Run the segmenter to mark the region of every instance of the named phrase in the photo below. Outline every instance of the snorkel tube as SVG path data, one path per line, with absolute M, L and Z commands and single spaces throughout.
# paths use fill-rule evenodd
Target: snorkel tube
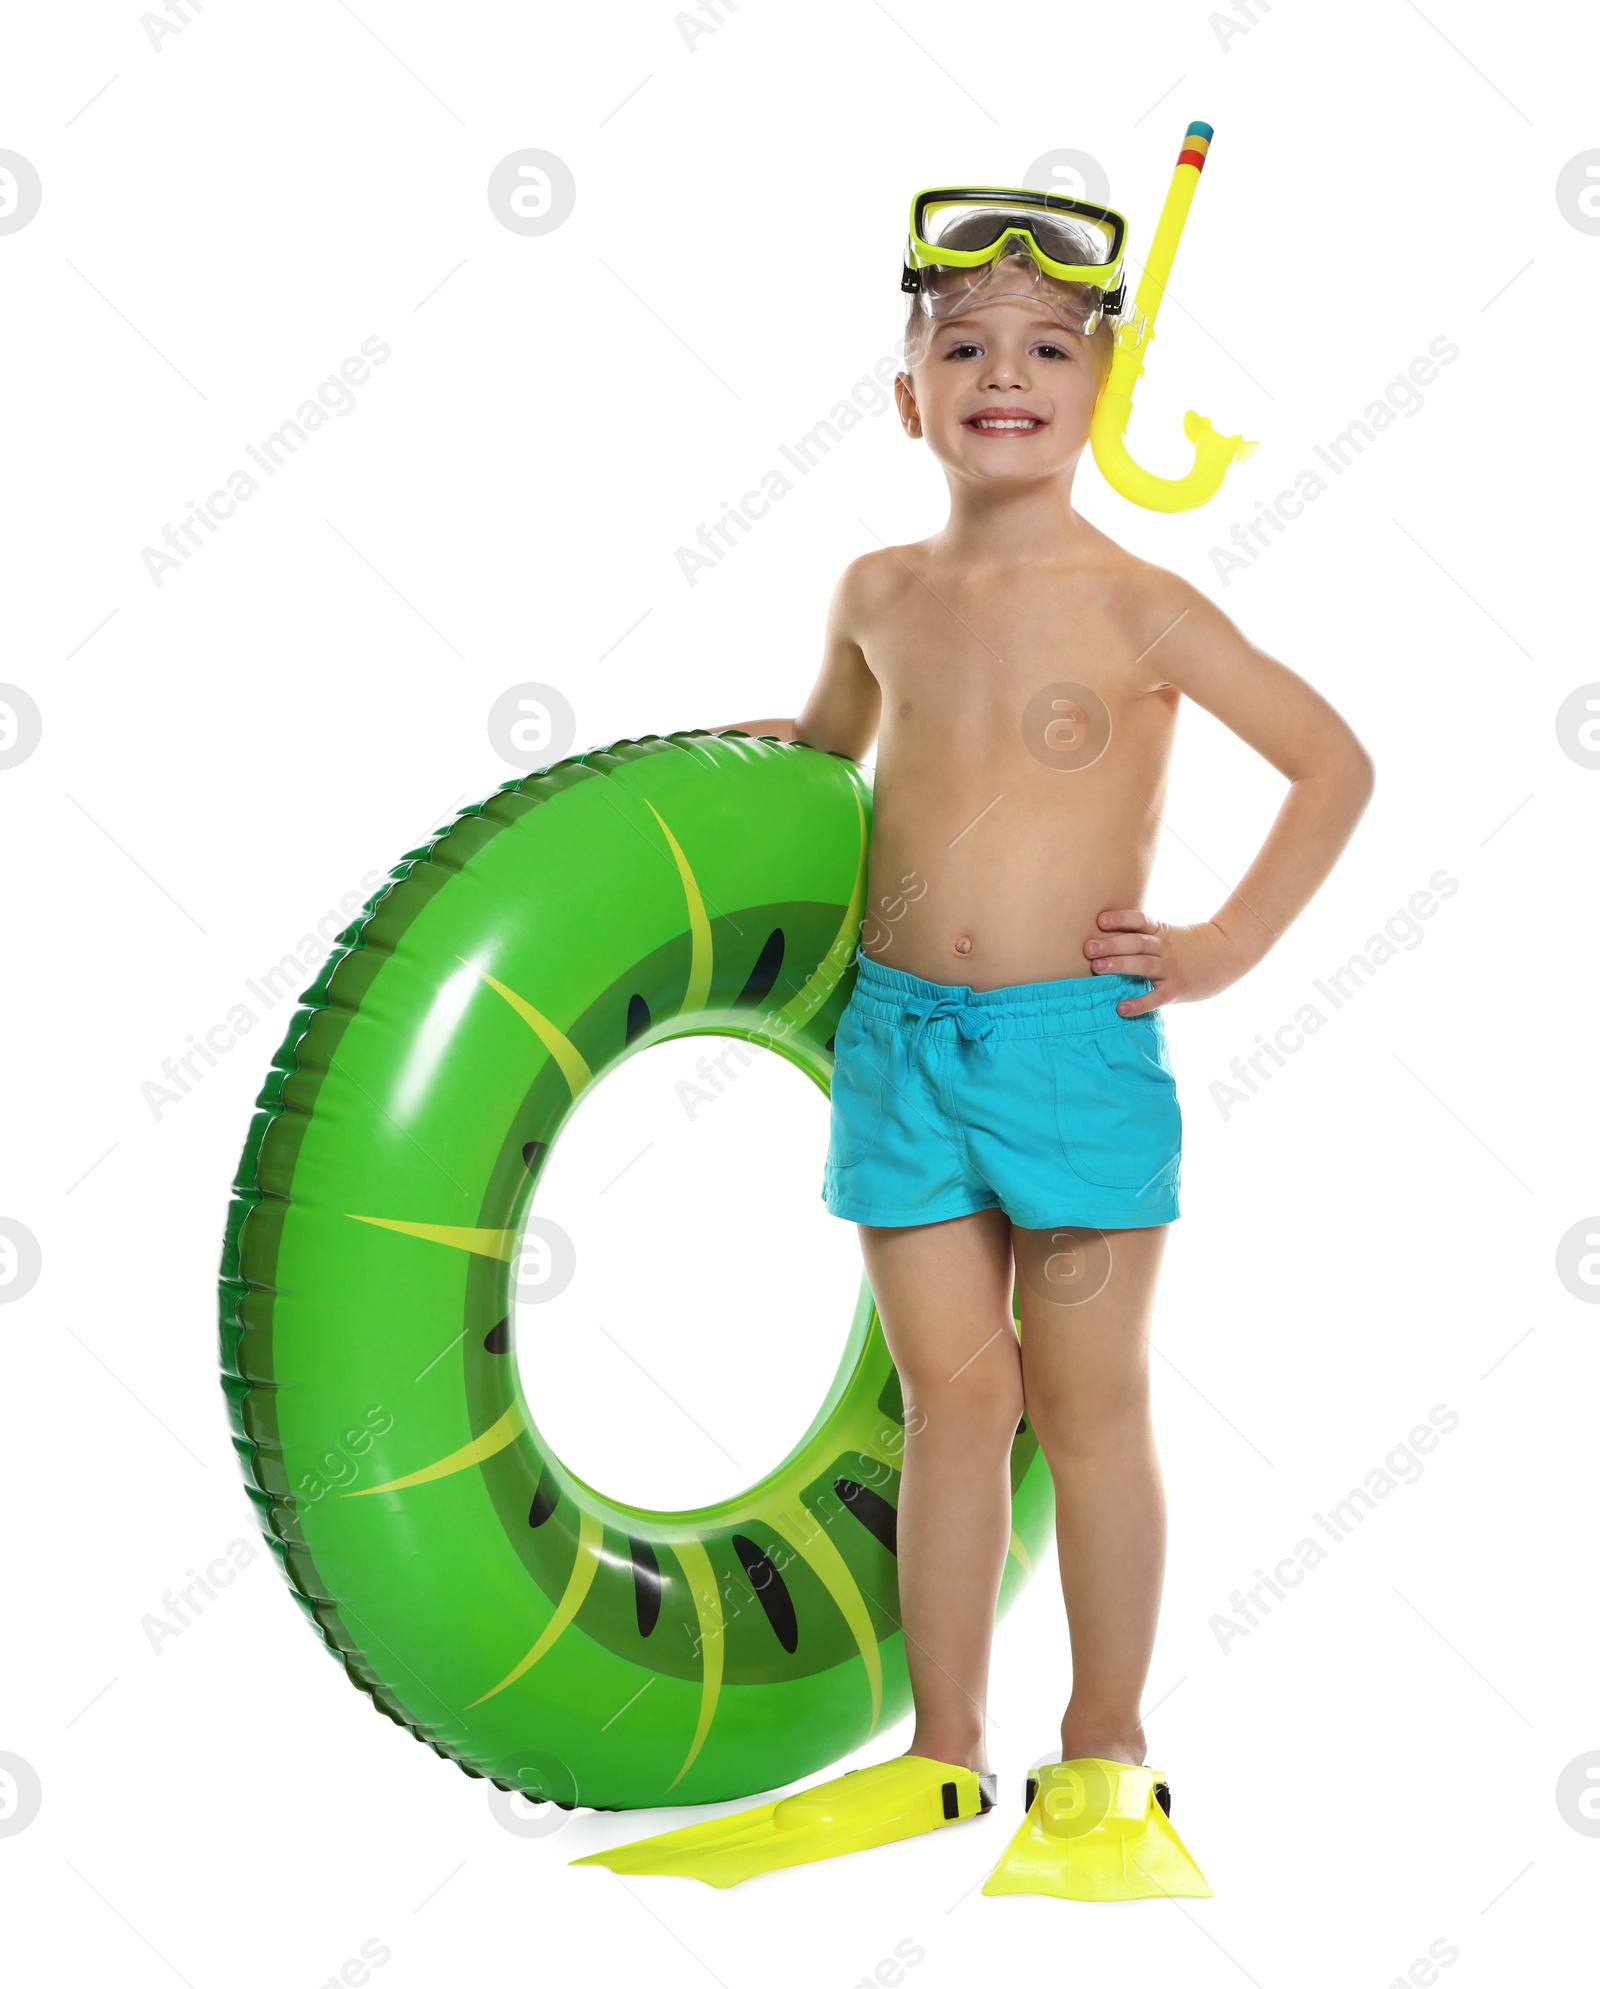
M 1125 498 L 1148 509 L 1171 512 L 1197 507 L 1216 495 L 1231 464 L 1249 456 L 1258 445 L 1238 435 L 1220 436 L 1210 420 L 1190 409 L 1184 416 L 1184 433 L 1194 447 L 1194 463 L 1184 476 L 1171 480 L 1146 471 L 1129 455 L 1125 441 L 1134 391 L 1140 378 L 1167 282 L 1213 132 L 1207 123 L 1190 124 L 1138 287 L 1132 317 L 1117 330 L 1109 374 L 1092 416 L 1090 439 L 1095 462 L 1107 482 Z

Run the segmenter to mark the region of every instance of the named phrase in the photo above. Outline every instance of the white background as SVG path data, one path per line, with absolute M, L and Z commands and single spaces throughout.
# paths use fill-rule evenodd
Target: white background
M 1381 1988 L 1442 1942 L 1448 1984 L 1580 1979 L 1600 1847 L 1557 1807 L 1557 1776 L 1599 1745 L 1591 1546 L 1597 1314 L 1560 1283 L 1557 1244 L 1595 1212 L 1592 880 L 1600 775 L 1561 751 L 1557 708 L 1596 677 L 1590 558 L 1599 242 L 1557 207 L 1557 174 L 1599 141 L 1592 35 L 1483 4 L 1098 7 L 748 0 L 690 46 L 669 2 L 578 8 L 213 0 L 155 52 L 134 4 L 16 13 L 0 88 L 0 141 L 38 169 L 43 206 L 0 246 L 5 336 L 5 665 L 44 714 L 39 750 L 0 777 L 9 945 L 0 1213 L 40 1239 L 43 1276 L 0 1320 L 0 1745 L 41 1779 L 37 1819 L 0 1841 L 5 1948 L 17 1982 L 313 1986 L 376 1941 L 384 1985 L 563 1980 L 850 1988 L 902 1945 L 916 1989 L 997 1976 Z M 318 1647 L 254 1531 L 215 1379 L 214 1277 L 227 1188 L 287 1003 L 157 1118 L 140 1089 L 346 894 L 509 775 L 485 731 L 493 699 L 525 679 L 556 684 L 576 709 L 579 745 L 798 709 L 812 679 L 827 591 L 849 558 L 940 523 L 943 480 L 887 413 L 870 417 L 693 588 L 674 554 L 894 348 L 905 205 L 914 187 L 965 177 L 1014 183 L 1058 147 L 1090 153 L 1146 242 L 1186 122 L 1217 129 L 1135 421 L 1135 450 L 1174 472 L 1186 405 L 1262 441 L 1208 509 L 1173 518 L 1135 511 L 1083 470 L 1085 514 L 1194 582 L 1344 711 L 1377 759 L 1378 794 L 1335 878 L 1248 981 L 1166 1018 L 1187 1121 L 1184 1199 L 1158 1304 L 1157 1414 L 1172 1507 L 1170 1569 L 1148 1731 L 1216 1900 L 1099 1911 L 975 1892 L 1019 1817 L 1022 1771 L 1049 1751 L 1068 1685 L 1062 1604 L 1048 1565 L 999 1632 L 992 1699 L 998 1818 L 732 1891 L 568 1870 L 566 1859 L 666 1822 L 579 1813 L 548 1838 L 511 1835 L 475 1783 L 372 1713 Z M 626 1210 L 594 1203 L 677 1074 L 674 1049 L 639 1058 L 575 1126 L 547 1205 L 614 1274 L 574 1286 L 571 1317 L 606 1327 L 524 1374 L 571 1462 L 624 1494 L 688 1501 L 748 1481 L 798 1435 L 837 1356 L 857 1280 L 856 1237 L 817 1201 L 827 1110 L 796 1072 L 767 1060 L 656 1158 Z M 1266 832 L 1282 782 L 1203 714 L 1185 710 L 1151 911 L 1181 921 L 1214 911 Z M 140 555 L 372 335 L 393 353 L 329 425 L 157 588 Z M 1460 1424 L 1291 1597 L 1223 1652 L 1211 1621 L 1440 1403 Z M 1443 335 L 1461 355 L 1322 497 L 1225 586 L 1211 550 Z M 1442 868 L 1460 889 L 1256 1096 L 1224 1115 L 1210 1089 Z M 496 162 L 532 145 L 565 159 L 578 184 L 572 218 L 538 238 L 502 227 L 485 197 Z M 153 1650 L 142 1619 L 236 1539 L 256 1558 L 200 1619 Z

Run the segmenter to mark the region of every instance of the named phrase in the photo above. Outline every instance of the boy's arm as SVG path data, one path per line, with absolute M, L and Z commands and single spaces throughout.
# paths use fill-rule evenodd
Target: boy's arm
M 1146 974 L 1159 985 L 1118 1010 L 1135 1015 L 1174 1000 L 1201 999 L 1233 983 L 1262 958 L 1324 883 L 1368 804 L 1375 780 L 1372 760 L 1346 721 L 1306 680 L 1256 646 L 1205 595 L 1181 582 L 1176 600 L 1163 588 L 1162 616 L 1150 635 L 1151 688 L 1171 685 L 1213 715 L 1285 776 L 1290 786 L 1266 840 L 1249 868 L 1211 920 L 1191 927 L 1165 926 L 1134 909 L 1100 913 L 1101 938 L 1086 943 L 1096 970 Z
M 864 560 L 858 560 L 845 570 L 835 590 L 827 618 L 822 667 L 798 719 L 762 719 L 709 728 L 714 731 L 740 730 L 754 734 L 772 734 L 861 761 L 877 736 L 881 712 L 881 692 L 854 632 L 860 621 Z

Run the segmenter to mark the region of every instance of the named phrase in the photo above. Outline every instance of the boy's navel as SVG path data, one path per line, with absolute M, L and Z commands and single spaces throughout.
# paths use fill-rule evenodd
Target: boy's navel
M 954 950 L 957 954 L 964 955 L 970 952 L 972 944 L 970 936 L 963 934 L 957 937 L 954 942 Z

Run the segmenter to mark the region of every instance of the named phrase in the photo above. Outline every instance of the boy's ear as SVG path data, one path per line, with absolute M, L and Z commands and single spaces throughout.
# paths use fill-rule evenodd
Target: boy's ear
M 910 376 L 907 372 L 901 371 L 896 375 L 894 385 L 897 406 L 905 433 L 912 439 L 920 439 L 922 435 L 921 421 Z

